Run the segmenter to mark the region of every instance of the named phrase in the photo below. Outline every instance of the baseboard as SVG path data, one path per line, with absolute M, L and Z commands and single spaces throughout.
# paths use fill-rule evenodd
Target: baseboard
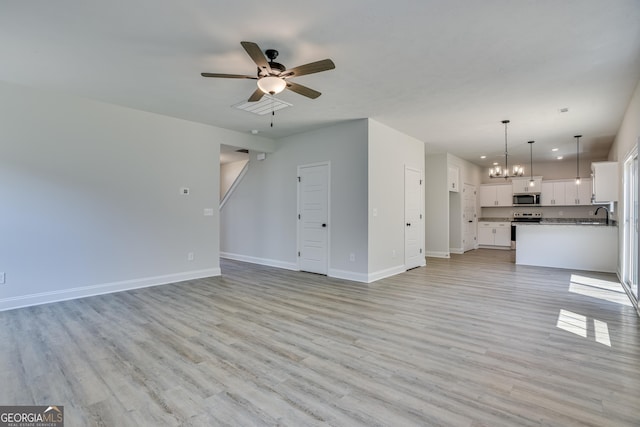
M 165 275 L 93 285 L 40 293 L 0 299 L 0 311 L 3 311 L 25 307 L 69 300 L 142 288 L 168 284 L 185 281 L 221 275 L 220 268 L 208 269 Z
M 448 252 L 430 251 L 426 251 L 425 255 L 427 256 L 425 257 L 444 258 L 450 258 L 450 253 Z
M 402 273 L 406 271 L 405 265 L 395 266 L 390 268 L 371 273 L 368 274 L 368 283 L 369 283 L 389 277 Z
M 364 273 L 359 273 L 351 271 L 334 269 L 329 269 L 328 276 L 331 277 L 340 279 L 365 283 L 369 283 L 368 274 Z
M 457 254 L 464 254 L 464 249 L 462 248 L 450 248 L 450 253 Z
M 220 257 L 222 258 L 245 262 L 262 265 L 280 268 L 289 270 L 298 271 L 299 269 L 297 263 L 293 263 L 275 260 L 244 255 L 231 253 L 227 252 L 220 252 Z

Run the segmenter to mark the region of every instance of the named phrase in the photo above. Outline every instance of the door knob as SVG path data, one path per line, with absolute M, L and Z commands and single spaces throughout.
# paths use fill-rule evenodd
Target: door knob
M 327 225 L 328 224 L 324 223 L 323 222 L 322 227 L 326 227 Z
M 406 223 L 406 226 L 411 226 L 411 223 Z

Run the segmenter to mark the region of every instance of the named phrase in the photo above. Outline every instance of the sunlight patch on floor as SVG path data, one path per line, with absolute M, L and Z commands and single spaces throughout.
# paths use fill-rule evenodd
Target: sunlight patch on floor
M 592 339 L 601 344 L 611 347 L 608 327 L 607 323 L 596 319 L 590 319 L 583 315 L 566 310 L 561 309 L 558 318 L 556 326 L 561 329 L 584 338 Z M 589 327 L 593 324 L 593 328 Z
M 569 292 L 591 297 L 606 301 L 628 306 L 632 305 L 628 297 L 621 284 L 617 282 L 598 279 L 576 274 L 572 274 L 570 279 Z

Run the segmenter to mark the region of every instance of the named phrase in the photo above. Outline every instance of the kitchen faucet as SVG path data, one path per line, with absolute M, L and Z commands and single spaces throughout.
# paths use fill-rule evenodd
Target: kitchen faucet
M 609 225 L 609 213 L 608 209 L 604 206 L 600 206 L 594 211 L 594 215 L 595 217 L 600 209 L 604 209 L 606 216 L 606 225 Z

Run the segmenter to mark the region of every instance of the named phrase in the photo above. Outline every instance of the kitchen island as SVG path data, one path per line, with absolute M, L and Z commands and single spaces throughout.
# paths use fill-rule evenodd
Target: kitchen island
M 516 234 L 517 238 L 516 251 L 516 264 L 606 272 L 616 273 L 617 269 L 618 249 L 618 227 L 614 225 L 606 225 L 602 223 L 568 222 L 543 222 L 541 223 L 517 223 Z

